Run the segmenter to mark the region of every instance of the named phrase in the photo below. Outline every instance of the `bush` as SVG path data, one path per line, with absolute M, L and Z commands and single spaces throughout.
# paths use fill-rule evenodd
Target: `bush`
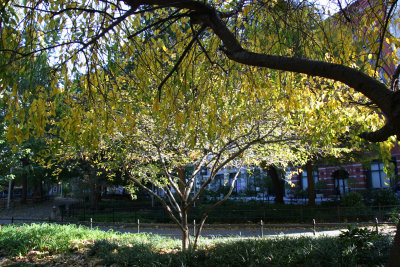
M 395 205 L 399 204 L 399 200 L 397 195 L 390 189 L 379 189 L 381 190 L 377 190 L 371 191 L 371 196 L 372 204 L 375 205 L 383 205 L 381 206 L 390 205 Z
M 390 221 L 391 221 L 396 225 L 397 225 L 400 219 L 400 208 L 396 208 L 391 212 L 390 217 Z
M 341 203 L 342 206 L 351 207 L 360 207 L 364 206 L 363 197 L 361 193 L 357 192 L 350 192 L 343 195 L 340 203 Z
M 375 231 L 370 230 L 366 228 L 360 228 L 350 225 L 347 231 L 344 231 L 340 234 L 339 239 L 342 249 L 342 254 L 346 256 L 355 262 L 363 264 L 370 265 L 374 261 L 379 261 L 384 262 L 388 256 L 388 252 L 390 249 L 390 243 L 382 242 L 381 236 Z

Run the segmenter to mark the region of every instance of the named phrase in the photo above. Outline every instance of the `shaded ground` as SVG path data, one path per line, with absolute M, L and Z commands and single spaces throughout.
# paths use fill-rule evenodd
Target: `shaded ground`
M 60 219 L 60 213 L 58 207 L 59 205 L 76 203 L 78 201 L 74 199 L 64 198 L 56 198 L 40 202 L 29 202 L 23 205 L 14 203 L 13 207 L 9 209 L 4 208 L 0 210 L 0 220 L 7 220 L 13 217 L 16 218 L 21 218 L 43 220 L 48 220 L 52 215 L 52 211 L 53 207 L 56 207 L 55 219 Z

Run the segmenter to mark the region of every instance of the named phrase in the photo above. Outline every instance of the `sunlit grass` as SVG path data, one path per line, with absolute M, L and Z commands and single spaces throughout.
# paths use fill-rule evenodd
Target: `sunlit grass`
M 36 263 L 40 257 L 26 257 L 32 253 L 48 255 L 67 255 L 67 259 L 61 259 L 64 263 L 69 261 L 73 264 L 82 264 L 83 260 L 96 261 L 108 266 L 115 263 L 122 266 L 267 266 L 341 266 L 370 265 L 374 266 L 384 264 L 388 256 L 391 238 L 385 236 L 373 235 L 364 241 L 356 243 L 352 242 L 352 238 L 326 237 L 303 237 L 291 238 L 287 237 L 243 238 L 239 237 L 221 238 L 201 238 L 198 250 L 184 252 L 180 251 L 181 240 L 147 233 L 136 234 L 131 233 L 107 232 L 82 226 L 70 225 L 42 224 L 32 224 L 19 226 L 13 225 L 3 226 L 0 231 L 0 258 L 25 257 L 30 259 L 29 263 Z M 70 258 L 78 256 L 79 260 L 68 259 L 68 254 Z M 49 256 L 48 261 L 58 260 Z

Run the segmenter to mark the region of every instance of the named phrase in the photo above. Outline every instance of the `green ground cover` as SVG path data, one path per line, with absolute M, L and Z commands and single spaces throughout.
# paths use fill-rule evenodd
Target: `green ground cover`
M 74 225 L 36 224 L 19 226 L 11 225 L 2 227 L 0 231 L 0 265 L 25 264 L 51 264 L 55 262 L 73 265 L 91 261 L 105 265 L 117 264 L 117 266 L 267 266 L 354 266 L 358 265 L 369 266 L 378 266 L 384 264 L 388 256 L 392 238 L 361 229 L 352 229 L 340 237 L 322 237 L 274 238 L 242 239 L 237 237 L 212 239 L 202 239 L 198 251 L 180 252 L 180 240 L 148 234 L 124 234 L 113 232 L 107 232 Z

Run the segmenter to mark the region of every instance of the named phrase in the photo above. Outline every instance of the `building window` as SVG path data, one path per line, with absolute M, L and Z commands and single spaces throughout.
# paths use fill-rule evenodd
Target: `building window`
M 342 194 L 343 194 L 349 191 L 348 184 L 349 173 L 345 170 L 343 169 L 339 169 L 332 173 L 332 176 L 334 180 L 335 187 L 336 193 L 337 195 Z
M 308 184 L 307 171 L 303 171 L 301 174 L 301 179 L 302 189 L 305 190 L 308 188 Z M 318 171 L 313 171 L 314 185 L 319 181 Z
M 390 186 L 390 178 L 387 178 L 387 176 L 383 170 L 383 163 L 381 162 L 375 161 L 371 163 L 370 173 L 371 171 L 371 187 L 374 188 L 389 188 Z

